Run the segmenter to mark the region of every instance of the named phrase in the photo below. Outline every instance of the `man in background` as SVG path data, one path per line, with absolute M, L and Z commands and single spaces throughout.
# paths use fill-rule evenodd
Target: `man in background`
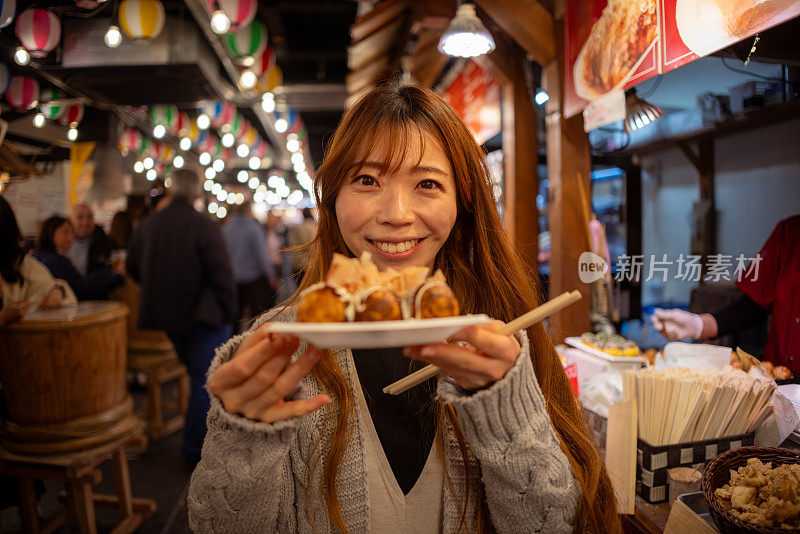
M 158 209 L 141 220 L 130 241 L 126 263 L 128 274 L 141 284 L 139 327 L 165 330 L 190 375 L 190 396 L 184 435 L 183 454 L 188 463 L 198 463 L 206 430 L 206 417 L 211 402 L 205 387 L 206 375 L 216 348 L 230 337 L 235 316 L 235 295 L 230 261 L 220 229 L 216 224 L 193 208 L 193 204 L 200 193 L 199 177 L 194 170 L 179 169 L 172 172 L 167 195 L 161 202 Z
M 68 252 L 68 256 L 80 274 L 85 276 L 93 272 L 111 268 L 111 255 L 114 245 L 105 233 L 101 226 L 95 225 L 94 215 L 90 207 L 82 202 L 71 207 L 69 216 L 75 233 L 75 239 Z
M 253 216 L 250 201 L 239 205 L 234 205 L 229 220 L 222 231 L 231 260 L 234 280 L 237 289 L 238 303 L 237 318 L 239 331 L 245 330 L 249 320 L 274 306 L 277 280 L 268 249 L 265 232 Z

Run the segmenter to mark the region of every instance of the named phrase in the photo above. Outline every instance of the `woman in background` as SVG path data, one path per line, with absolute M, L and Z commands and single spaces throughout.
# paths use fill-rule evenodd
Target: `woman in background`
M 76 302 L 75 296 L 67 284 L 62 281 L 54 279 L 49 270 L 31 255 L 26 254 L 22 246 L 22 236 L 15 216 L 11 207 L 4 198 L 0 196 L 0 302 L 0 326 L 7 324 L 22 318 L 31 309 L 36 307 L 47 308 Z
M 72 226 L 69 220 L 60 216 L 53 216 L 45 220 L 37 242 L 37 249 L 33 256 L 48 268 L 53 276 L 65 280 L 69 285 L 79 300 L 103 300 L 107 298 L 110 291 L 123 283 L 124 277 L 110 270 L 95 271 L 85 276 L 80 274 L 66 254 L 75 238 Z

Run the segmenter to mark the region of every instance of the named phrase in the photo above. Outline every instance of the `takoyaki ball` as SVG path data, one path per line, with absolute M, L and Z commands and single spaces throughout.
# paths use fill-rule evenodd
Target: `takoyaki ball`
M 424 285 L 419 289 L 415 298 L 415 307 L 416 317 L 420 319 L 455 316 L 459 315 L 459 307 L 457 299 L 450 288 L 446 284 L 438 283 Z
M 296 319 L 299 322 L 342 322 L 346 321 L 346 313 L 347 303 L 333 287 L 327 286 L 309 290 L 302 296 L 297 308 Z
M 374 288 L 374 289 L 366 291 L 359 296 L 355 306 L 354 321 L 376 321 L 403 320 L 403 315 L 400 300 L 393 292 L 382 288 Z

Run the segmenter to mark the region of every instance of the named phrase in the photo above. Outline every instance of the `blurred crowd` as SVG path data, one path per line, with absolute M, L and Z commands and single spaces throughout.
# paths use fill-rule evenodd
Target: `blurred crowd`
M 43 221 L 35 240 L 24 239 L 11 205 L 0 195 L 0 327 L 18 321 L 34 310 L 75 304 L 80 301 L 113 299 L 115 290 L 126 283 L 140 284 L 138 327 L 165 331 L 189 372 L 191 385 L 183 453 L 188 462 L 197 462 L 205 432 L 205 416 L 210 402 L 205 389 L 205 377 L 216 347 L 225 342 L 232 334 L 245 331 L 257 316 L 293 296 L 303 275 L 307 253 L 302 247 L 313 239 L 317 228 L 312 210 L 269 210 L 262 222 L 256 218 L 249 203 L 236 206 L 221 224 L 193 207 L 200 194 L 200 182 L 195 172 L 184 169 L 174 172 L 167 193 L 148 204 L 140 199 L 130 198 L 127 209 L 114 215 L 107 231 L 96 223 L 93 211 L 88 204 L 74 204 L 66 216 L 54 215 Z

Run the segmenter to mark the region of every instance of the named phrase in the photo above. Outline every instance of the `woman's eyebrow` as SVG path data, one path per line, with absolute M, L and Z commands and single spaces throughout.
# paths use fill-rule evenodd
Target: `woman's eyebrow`
M 438 174 L 444 176 L 448 176 L 450 174 L 440 168 L 426 165 L 419 165 L 414 167 L 411 171 L 412 174 L 422 174 L 429 173 Z M 385 165 L 377 161 L 365 161 L 359 162 L 352 166 L 354 168 L 362 168 L 383 169 Z

